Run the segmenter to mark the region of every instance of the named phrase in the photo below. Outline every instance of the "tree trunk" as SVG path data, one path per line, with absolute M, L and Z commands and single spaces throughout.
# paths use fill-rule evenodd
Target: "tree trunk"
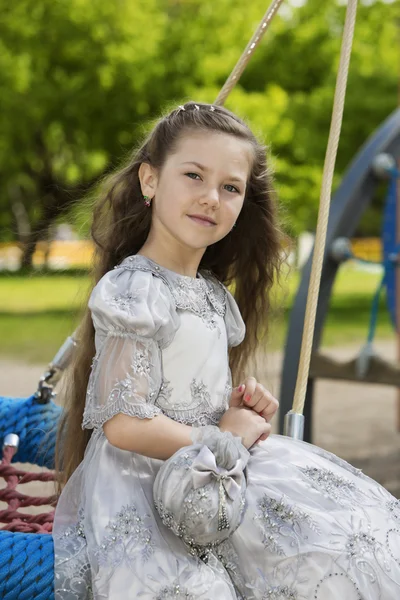
M 64 213 L 78 200 L 84 197 L 88 191 L 106 175 L 112 170 L 111 162 L 103 171 L 87 181 L 71 187 L 61 186 L 53 176 L 51 165 L 44 143 L 39 134 L 37 140 L 38 148 L 38 154 L 43 158 L 45 166 L 37 181 L 37 191 L 39 202 L 42 201 L 42 215 L 37 223 L 33 225 L 24 245 L 21 263 L 21 268 L 31 268 L 33 256 L 38 241 L 47 236 L 49 228 L 57 217 Z
M 21 268 L 28 269 L 32 268 L 32 262 L 34 253 L 36 248 L 37 242 L 41 240 L 44 235 L 55 218 L 58 214 L 58 210 L 56 214 L 51 211 L 46 211 L 41 220 L 35 225 L 27 238 L 26 242 L 23 246 L 23 253 L 21 261 Z
M 23 197 L 20 186 L 16 185 L 10 185 L 7 192 L 11 202 L 11 207 L 15 220 L 18 239 L 21 244 L 25 244 L 31 232 L 31 228 L 28 214 L 22 199 Z

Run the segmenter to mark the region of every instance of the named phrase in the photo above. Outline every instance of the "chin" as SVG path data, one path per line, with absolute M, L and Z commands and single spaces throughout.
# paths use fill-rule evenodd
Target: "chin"
M 205 250 L 209 246 L 219 241 L 219 238 L 215 240 L 215 236 L 208 236 L 194 236 L 194 235 L 189 238 L 179 238 L 181 243 L 194 250 Z

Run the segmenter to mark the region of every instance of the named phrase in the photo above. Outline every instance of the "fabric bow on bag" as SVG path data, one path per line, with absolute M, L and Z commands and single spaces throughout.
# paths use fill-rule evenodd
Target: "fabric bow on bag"
M 218 431 L 210 439 L 202 440 L 192 446 L 182 448 L 163 464 L 156 477 L 153 489 L 154 502 L 164 524 L 193 548 L 203 549 L 213 547 L 228 538 L 240 525 L 245 508 L 246 482 L 245 470 L 248 457 L 247 451 L 238 449 L 236 441 Z
M 241 488 L 240 482 L 243 477 L 244 464 L 239 458 L 232 469 L 229 470 L 217 467 L 215 456 L 207 446 L 203 446 L 198 455 L 194 460 L 192 464 L 192 477 L 194 489 L 202 488 L 216 479 L 219 483 L 219 495 L 218 528 L 219 531 L 229 528 L 229 522 L 227 512 L 226 499 L 226 495 L 233 501 L 240 494 Z

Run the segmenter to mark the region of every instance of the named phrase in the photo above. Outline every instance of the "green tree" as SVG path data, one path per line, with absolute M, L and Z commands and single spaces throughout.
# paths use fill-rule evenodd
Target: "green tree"
M 323 165 L 329 130 L 345 13 L 343 3 L 308 0 L 302 7 L 287 9 L 272 25 L 227 103 L 229 107 L 248 117 L 271 147 L 273 164 L 276 171 L 276 182 L 287 225 L 294 235 L 304 229 L 314 230 L 316 224 Z M 364 142 L 398 105 L 400 27 L 400 2 L 390 3 L 381 1 L 361 3 L 359 7 L 349 75 L 343 124 L 336 169 L 335 185 L 339 183 L 342 174 Z M 360 233 L 380 235 L 379 215 L 382 211 L 382 202 L 378 200 L 365 215 L 359 229 Z M 224 51 L 221 41 L 213 56 L 208 54 L 208 81 L 220 84 L 221 80 L 216 77 L 212 81 L 210 64 L 219 64 L 219 57 Z M 233 68 L 236 57 L 226 63 L 226 74 Z M 202 92 L 194 88 L 191 93 Z
M 0 0 L 0 174 L 3 184 L 0 191 L 0 223 L 2 240 L 15 239 L 18 230 L 26 246 L 25 263 L 29 264 L 34 244 L 61 214 L 87 224 L 86 212 L 77 217 L 76 201 L 93 189 L 106 173 L 116 167 L 156 114 L 187 99 L 213 101 L 265 11 L 265 0 L 256 0 L 244 6 L 242 0 L 219 0 L 217 4 L 196 0 L 120 0 L 117 4 L 103 0 L 43 0 L 39 4 L 29 0 L 10 3 Z M 340 1 L 310 0 L 298 9 L 285 2 L 226 105 L 242 116 L 271 148 L 271 159 L 287 228 L 292 234 L 315 226 L 323 162 L 327 140 L 345 10 Z M 363 142 L 397 105 L 399 2 L 376 1 L 359 7 L 341 141 L 338 158 L 336 181 Z M 371 216 L 363 230 L 376 229 L 376 216 Z
M 1 2 L 0 39 L 0 173 L 3 183 L 1 195 L 1 224 L 5 239 L 13 237 L 12 211 L 6 209 L 13 203 L 23 207 L 32 227 L 27 242 L 24 262 L 29 265 L 34 245 L 57 216 L 68 210 L 72 202 L 81 197 L 110 169 L 126 147 L 136 138 L 143 117 L 148 117 L 160 104 L 152 105 L 152 81 L 158 77 L 160 69 L 159 55 L 166 15 L 158 10 L 156 0 L 140 0 L 111 3 L 104 0 L 93 3 L 87 0 L 43 0 L 39 3 L 29 0 L 21 0 L 17 3 Z

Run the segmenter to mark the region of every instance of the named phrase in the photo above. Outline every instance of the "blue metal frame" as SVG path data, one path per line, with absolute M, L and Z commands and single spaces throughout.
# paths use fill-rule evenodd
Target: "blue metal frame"
M 346 172 L 339 187 L 332 200 L 328 228 L 319 299 L 317 310 L 313 346 L 314 352 L 319 348 L 325 318 L 327 314 L 332 287 L 339 264 L 330 257 L 330 247 L 337 237 L 351 237 L 354 233 L 362 215 L 370 203 L 379 181 L 372 171 L 372 162 L 379 153 L 389 153 L 396 159 L 400 157 L 400 109 L 396 109 L 374 133 L 360 150 Z M 290 316 L 281 381 L 279 429 L 282 434 L 285 414 L 291 409 L 296 383 L 299 361 L 307 295 L 311 270 L 312 253 L 303 270 L 301 280 Z M 314 380 L 310 378 L 308 382 L 305 410 L 305 429 L 304 440 L 312 441 L 313 394 Z

